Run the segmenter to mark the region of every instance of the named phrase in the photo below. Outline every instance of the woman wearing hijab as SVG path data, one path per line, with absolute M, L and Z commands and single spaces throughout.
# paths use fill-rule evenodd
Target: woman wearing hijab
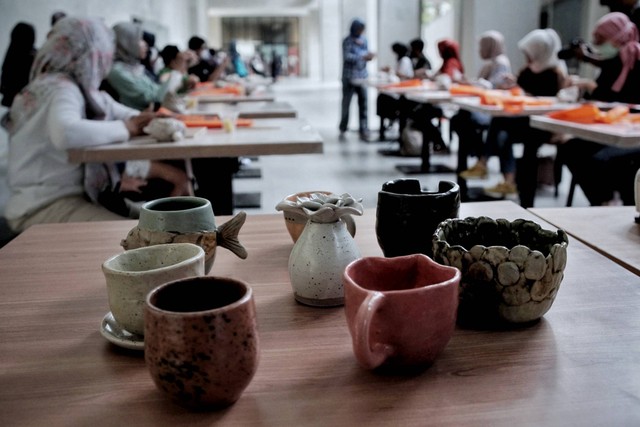
M 484 191 L 490 195 L 507 196 L 519 194 L 522 207 L 533 207 L 537 182 L 537 151 L 542 144 L 550 141 L 553 134 L 529 127 L 529 117 L 496 117 L 491 120 L 486 138 L 485 153 L 498 153 L 504 181 Z M 565 62 L 558 59 L 557 54 L 561 48 L 561 42 L 557 33 L 552 29 L 536 29 L 527 34 L 518 43 L 518 47 L 525 56 L 526 66 L 519 72 L 517 80 L 511 76 L 505 79 L 506 82 L 513 81 L 527 94 L 533 96 L 555 96 L 559 90 L 569 85 Z M 524 149 L 518 172 L 518 186 L 516 186 L 516 165 L 512 147 L 513 143 L 524 143 Z M 486 170 L 487 155 L 479 157 L 478 164 L 471 169 Z
M 123 141 L 140 134 L 153 115 L 149 113 L 143 114 L 117 103 L 105 93 L 98 90 L 100 83 L 111 66 L 114 46 L 112 33 L 99 19 L 82 19 L 67 17 L 55 24 L 51 35 L 37 54 L 32 70 L 30 82 L 16 98 L 10 111 L 8 178 L 11 195 L 4 213 L 9 225 L 17 233 L 36 223 L 85 221 L 118 219 L 122 217 L 90 202 L 85 197 L 83 184 L 84 176 L 83 165 L 68 163 L 66 150 Z
M 143 38 L 143 30 L 138 24 L 127 22 L 120 22 L 113 27 L 116 38 L 116 47 L 113 67 L 107 77 L 107 82 L 117 93 L 119 102 L 141 111 L 161 105 L 168 90 L 167 84 L 159 84 L 149 78 L 141 61 L 146 55 L 148 48 Z
M 614 199 L 614 192 L 618 192 L 624 205 L 634 205 L 633 183 L 636 171 L 640 168 L 640 149 L 615 147 L 579 139 L 573 139 L 559 147 L 559 154 L 592 205 L 610 205 Z M 624 13 L 614 12 L 604 16 L 597 22 L 592 36 L 593 42 L 599 54 L 601 72 L 596 80 L 593 91 L 585 96 L 590 99 L 609 102 L 617 102 L 640 104 L 640 47 L 638 29 Z
M 15 97 L 28 83 L 30 70 L 36 54 L 35 44 L 35 29 L 31 24 L 20 22 L 13 27 L 11 34 L 11 39 L 2 67 L 2 73 L 0 81 L 0 91 L 3 95 L 2 101 L 2 105 L 7 107 L 11 106 Z
M 458 166 L 459 176 L 464 179 L 460 181 L 461 189 L 466 189 L 465 179 L 478 178 L 486 178 L 488 174 L 486 162 L 478 161 L 472 168 L 465 170 L 467 166 L 467 155 L 477 155 L 481 158 L 484 153 L 486 157 L 493 153 L 485 153 L 483 138 L 484 131 L 488 128 L 491 121 L 491 116 L 487 114 L 478 112 L 470 112 L 466 110 L 460 110 L 451 120 L 451 129 L 457 133 L 459 142 L 458 159 Z M 491 30 L 481 34 L 479 41 L 479 55 L 485 62 L 479 72 L 478 79 L 475 84 L 487 89 L 506 89 L 513 86 L 511 79 L 512 74 L 510 60 L 504 53 L 504 36 L 498 31 Z
M 451 81 L 456 82 L 463 80 L 464 68 L 460 59 L 459 48 L 459 44 L 455 41 L 451 39 L 441 39 L 437 45 L 438 51 L 443 61 L 442 65 L 437 74 L 443 74 L 450 77 Z

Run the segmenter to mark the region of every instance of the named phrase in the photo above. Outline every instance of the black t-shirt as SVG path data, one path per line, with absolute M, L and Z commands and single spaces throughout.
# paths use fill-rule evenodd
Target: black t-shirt
M 560 84 L 562 77 L 557 68 L 553 68 L 547 69 L 539 73 L 535 73 L 529 68 L 524 68 L 518 76 L 517 83 L 526 93 L 535 96 L 555 96 L 561 88 Z
M 410 55 L 410 59 L 412 60 L 413 69 L 415 70 L 422 69 L 430 70 L 432 69 L 431 65 L 429 61 L 424 54 L 419 54 L 421 55 Z
M 188 73 L 197 75 L 201 82 L 207 82 L 211 73 L 215 70 L 215 66 L 206 61 L 202 60 L 199 63 L 188 69 Z
M 634 104 L 640 104 L 640 61 L 637 62 L 633 69 L 629 71 L 625 83 L 619 92 L 614 92 L 611 88 L 619 76 L 622 69 L 622 63 L 620 56 L 604 61 L 600 64 L 600 73 L 596 80 L 597 88 L 587 98 L 605 102 L 620 102 Z

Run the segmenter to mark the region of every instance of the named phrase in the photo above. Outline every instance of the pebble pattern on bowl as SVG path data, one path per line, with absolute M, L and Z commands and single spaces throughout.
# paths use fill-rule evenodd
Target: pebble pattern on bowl
M 525 323 L 539 319 L 550 309 L 559 289 L 567 259 L 568 237 L 562 229 L 555 232 L 543 229 L 535 222 L 521 219 L 510 221 L 503 219 L 494 220 L 487 217 L 446 220 L 441 223 L 433 235 L 434 260 L 442 264 L 454 266 L 462 272 L 458 318 L 460 324 L 471 326 L 494 322 Z

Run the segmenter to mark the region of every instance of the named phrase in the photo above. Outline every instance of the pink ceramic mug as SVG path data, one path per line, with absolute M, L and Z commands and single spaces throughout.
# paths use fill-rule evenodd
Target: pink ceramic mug
M 458 288 L 461 275 L 459 269 L 438 264 L 422 253 L 391 258 L 367 257 L 354 261 L 346 267 L 343 276 L 347 322 L 352 337 L 355 356 L 359 363 L 367 369 L 374 369 L 383 365 L 397 367 L 418 367 L 432 363 L 449 342 L 455 327 L 458 301 Z

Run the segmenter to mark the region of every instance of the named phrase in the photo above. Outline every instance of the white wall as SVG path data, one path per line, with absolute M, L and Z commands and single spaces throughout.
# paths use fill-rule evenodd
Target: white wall
M 391 50 L 391 45 L 395 42 L 407 44 L 413 39 L 420 37 L 420 1 L 415 1 L 380 0 L 378 14 L 378 67 L 388 66 L 394 68 L 396 61 L 396 57 Z
M 53 1 L 37 0 L 0 0 L 0 44 L 0 54 L 4 59 L 4 54 L 9 43 L 11 30 L 17 22 L 24 21 L 33 24 L 36 28 L 36 47 L 42 46 L 50 27 L 50 17 L 52 13 L 59 10 L 64 11 L 71 15 L 84 16 L 96 16 L 103 17 L 106 23 L 110 26 L 120 21 L 130 21 L 133 16 L 152 21 L 167 29 L 166 40 L 158 40 L 161 47 L 165 44 L 174 43 L 181 47 L 186 47 L 187 40 L 191 35 L 190 14 L 192 10 L 192 0 L 181 1 L 169 0 L 60 0 Z
M 461 42 L 462 46 L 461 53 L 467 76 L 473 77 L 477 75 L 482 63 L 478 53 L 478 36 L 483 32 L 489 30 L 498 30 L 504 35 L 507 55 L 511 60 L 513 71 L 517 72 L 525 63 L 523 54 L 517 49 L 517 42 L 525 35 L 532 30 L 538 28 L 540 7 L 540 1 L 522 0 L 461 0 Z

